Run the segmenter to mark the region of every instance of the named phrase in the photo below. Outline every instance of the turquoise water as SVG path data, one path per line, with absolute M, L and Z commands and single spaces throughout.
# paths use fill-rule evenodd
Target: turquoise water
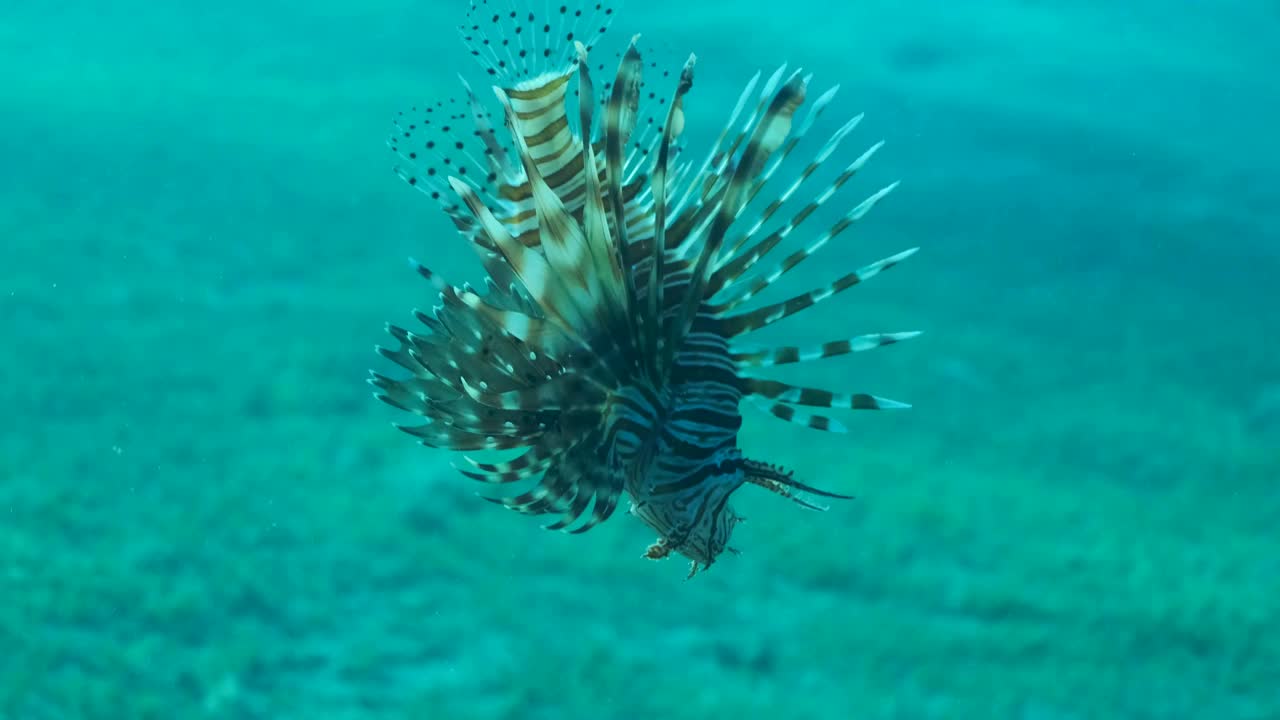
M 818 515 L 753 488 L 738 493 L 740 554 L 686 583 L 683 563 L 642 559 L 653 534 L 622 513 L 581 537 L 545 532 L 538 521 L 480 501 L 445 453 L 415 446 L 363 383 L 387 321 L 406 324 L 436 296 L 403 262 L 413 255 L 458 280 L 480 278 L 478 262 L 434 204 L 396 179 L 384 141 L 394 111 L 485 82 L 454 33 L 464 1 L 97 3 L 68 0 L 0 9 L 0 56 L 10 70 L 0 88 L 0 474 L 0 719 L 86 718 L 666 718 L 1258 719 L 1280 718 L 1280 323 L 1274 279 L 1280 274 L 1275 2 L 1034 2 L 1028 0 L 745 3 L 631 2 L 616 14 L 614 40 L 639 32 L 669 67 L 697 52 L 698 79 L 687 101 L 687 143 L 701 157 L 751 73 L 788 62 L 841 89 L 814 137 L 865 111 L 836 165 L 883 138 L 888 144 L 793 247 L 888 181 L 904 184 L 786 285 L 798 292 L 906 247 L 923 247 L 907 264 L 779 327 L 769 340 L 818 343 L 863 332 L 923 330 L 912 342 L 772 375 L 913 402 L 910 412 L 844 414 L 850 435 L 819 434 L 746 409 L 742 445 L 817 485 L 858 496 Z

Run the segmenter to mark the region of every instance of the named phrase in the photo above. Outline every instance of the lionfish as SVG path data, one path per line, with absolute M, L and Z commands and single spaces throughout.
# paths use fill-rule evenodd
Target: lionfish
M 598 95 L 587 56 L 609 29 L 614 9 L 603 4 L 561 5 L 540 13 L 474 0 L 460 32 L 471 54 L 493 80 L 510 146 L 500 140 L 492 117 L 463 79 L 465 98 L 400 112 L 389 145 L 402 160 L 395 170 L 403 180 L 436 200 L 484 264 L 484 287 L 456 286 L 417 262 L 410 262 L 440 295 L 433 313 L 414 312 L 428 333 L 387 325 L 400 346 L 377 351 L 410 374 L 397 380 L 373 371 L 370 381 L 384 402 L 426 419 L 424 424 L 398 427 L 430 447 L 459 451 L 520 450 L 504 462 L 486 462 L 466 456 L 462 474 L 481 483 L 517 488 L 481 497 L 522 513 L 560 515 L 548 528 L 582 533 L 611 517 L 625 492 L 633 514 L 659 534 L 644 556 L 655 559 L 677 553 L 691 560 L 690 577 L 726 550 L 739 518 L 729 500 L 743 484 L 760 486 L 809 508 L 824 510 L 805 495 L 850 498 L 805 484 L 775 465 L 746 457 L 736 444 L 744 398 L 783 420 L 830 432 L 845 431 L 837 420 L 802 408 L 889 409 L 909 406 L 873 395 L 830 392 L 752 376 L 746 371 L 869 350 L 915 337 L 917 332 L 866 334 L 817 345 L 752 349 L 735 342 L 890 269 L 916 252 L 914 248 L 856 269 L 821 287 L 758 308 L 745 305 L 857 221 L 898 185 L 891 184 L 857 204 L 803 247 L 763 270 L 759 264 L 863 168 L 882 143 L 872 145 L 772 231 L 763 229 L 827 160 L 862 118 L 858 115 L 835 131 L 784 190 L 745 223 L 744 214 L 836 94 L 835 87 L 816 98 L 802 123 L 793 119 L 808 95 L 809 77 L 780 68 L 761 84 L 760 72 L 751 79 L 703 160 L 678 161 L 686 95 L 693 85 L 695 56 L 675 76 L 671 95 L 655 100 L 665 119 L 640 122 L 644 63 L 635 36 L 620 57 L 615 77 Z

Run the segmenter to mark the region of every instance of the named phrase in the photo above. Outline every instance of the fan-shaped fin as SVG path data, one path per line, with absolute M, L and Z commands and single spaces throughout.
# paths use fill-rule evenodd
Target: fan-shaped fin
M 581 300 L 565 284 L 542 254 L 517 242 L 469 186 L 458 178 L 450 178 L 449 183 L 471 210 L 490 239 L 503 255 L 541 310 L 559 325 L 562 331 L 578 339 L 581 344 L 591 347 L 578 330 L 588 326 L 587 311 L 580 304 Z

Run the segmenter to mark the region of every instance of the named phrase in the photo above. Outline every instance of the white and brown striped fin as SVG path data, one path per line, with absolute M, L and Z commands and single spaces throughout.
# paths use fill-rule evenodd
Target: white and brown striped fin
M 840 393 L 813 388 L 797 386 L 774 380 L 755 378 L 744 378 L 742 382 L 745 393 L 762 398 L 792 405 L 838 409 L 867 410 L 906 409 L 911 405 L 900 402 L 864 393 Z
M 535 515 L 566 511 L 568 503 L 576 497 L 577 490 L 572 477 L 562 472 L 562 462 L 555 462 L 549 466 L 538 482 L 520 494 L 496 497 L 480 494 L 481 498 L 527 515 Z
M 660 382 L 666 376 L 668 359 L 665 344 L 669 340 L 664 334 L 663 319 L 666 313 L 665 290 L 666 240 L 669 164 L 674 141 L 684 129 L 683 99 L 693 85 L 693 73 L 696 57 L 691 55 L 681 72 L 663 129 L 651 179 L 654 199 L 654 235 L 650 243 L 649 271 L 646 286 L 647 308 L 644 318 L 645 343 L 642 350 L 649 375 L 654 382 Z
M 592 497 L 591 511 L 584 523 L 569 531 L 572 534 L 580 534 L 588 531 L 612 516 L 616 509 L 623 490 L 625 477 L 622 471 L 608 462 L 608 452 L 599 439 L 592 437 L 595 444 L 593 452 L 573 459 L 577 462 L 579 477 L 577 483 L 581 492 L 590 492 Z M 570 518 L 568 513 L 562 520 L 563 524 L 553 524 L 547 529 L 561 529 L 569 525 L 586 511 L 586 503 L 581 501 L 575 506 L 571 506 L 571 511 L 577 509 L 576 517 Z
M 432 316 L 415 310 L 416 318 L 433 331 L 431 335 L 418 335 L 393 325 L 388 326 L 388 332 L 400 342 L 400 347 L 394 350 L 378 347 L 378 352 L 402 367 L 418 375 L 426 375 L 433 383 L 450 388 L 459 396 L 463 392 L 458 377 L 464 373 L 497 387 L 508 387 L 545 382 L 563 369 L 556 360 L 541 350 L 524 344 L 499 325 L 466 310 L 456 289 L 443 283 L 439 277 L 423 266 L 414 263 L 419 273 L 439 287 L 441 304 Z M 431 396 L 440 397 L 438 390 Z
M 583 214 L 575 215 L 566 208 L 557 192 L 550 187 L 519 130 L 521 121 L 513 105 L 500 93 L 505 105 L 508 122 L 532 192 L 534 214 L 542 252 L 564 295 L 542 295 L 530 288 L 536 302 L 542 307 L 550 303 L 572 305 L 575 311 L 559 313 L 567 317 L 577 317 L 577 333 L 589 341 L 589 351 L 603 359 L 603 364 L 611 368 L 614 379 L 626 376 L 632 363 L 633 332 L 618 332 L 627 326 L 621 302 L 627 288 L 618 286 L 613 273 L 601 274 L 601 267 L 617 263 L 620 252 L 609 247 L 611 235 L 601 233 L 600 221 L 608 219 L 595 217 L 598 200 L 584 201 Z M 579 141 L 573 149 L 578 155 L 578 168 L 585 164 L 583 158 L 593 157 L 595 149 Z M 596 185 L 594 175 L 578 171 L 576 180 L 588 191 Z M 589 237 L 580 221 L 588 219 L 588 211 L 597 224 Z M 550 314 L 558 313 L 558 309 L 544 308 Z M 512 244 L 512 250 L 523 245 L 517 242 Z M 537 254 L 532 249 L 523 254 Z M 630 277 L 620 269 L 619 274 Z
M 782 402 L 769 402 L 752 396 L 746 399 L 762 411 L 787 422 L 826 432 L 842 434 L 849 432 L 847 427 L 838 421 L 831 417 L 810 412 Z
M 726 195 L 739 164 L 738 151 L 757 130 L 759 120 L 779 91 L 788 66 L 784 65 L 778 68 L 765 82 L 759 94 L 757 103 L 727 147 L 723 144 L 735 120 L 740 115 L 759 80 L 759 73 L 752 78 L 739 100 L 729 124 L 716 142 L 711 154 L 698 173 L 694 175 L 689 188 L 693 193 L 695 204 L 685 209 L 697 211 L 701 208 L 716 209 Z M 716 215 L 713 211 L 706 217 L 708 221 Z M 691 244 L 683 248 L 687 251 L 694 250 Z M 792 73 L 791 79 L 798 77 L 798 73 Z M 701 237 L 701 231 L 695 235 Z
M 520 412 L 551 411 L 559 411 L 565 394 L 553 381 L 533 387 L 499 391 L 492 390 L 482 382 L 476 382 L 463 377 L 461 380 L 464 391 L 475 403 L 490 409 Z
M 763 349 L 746 349 L 734 348 L 731 357 L 740 368 L 764 367 L 811 361 L 875 349 L 914 338 L 922 333 L 916 331 L 908 332 L 864 334 L 841 340 L 809 346 L 787 346 Z
M 721 329 L 725 336 L 732 337 L 758 330 L 825 300 L 834 295 L 888 270 L 917 252 L 919 248 L 913 248 L 863 267 L 842 277 L 827 285 L 780 302 L 740 314 L 724 317 L 721 321 Z
M 820 389 L 797 386 L 777 381 L 757 378 L 743 378 L 741 382 L 746 398 L 763 411 L 783 420 L 815 429 L 835 433 L 847 433 L 847 427 L 836 419 L 802 409 L 798 406 L 853 410 L 876 410 L 907 409 L 911 405 L 865 393 L 838 393 Z
M 429 447 L 463 451 L 504 450 L 527 446 L 529 442 L 529 438 L 477 434 L 465 431 L 442 421 L 432 420 L 422 425 L 410 426 L 395 424 L 395 427 L 419 439 L 422 444 Z
M 721 131 L 695 172 L 691 164 L 686 171 L 687 181 L 683 183 L 685 188 L 673 209 L 672 216 L 680 217 L 697 209 L 689 207 L 690 202 L 700 203 L 702 196 L 697 190 L 705 187 L 709 179 L 718 176 L 718 171 L 713 172 L 713 167 L 723 170 L 722 161 L 727 163 L 729 156 L 721 151 L 725 141 L 734 127 L 759 81 L 760 73 L 756 72 L 746 85 L 728 119 L 721 126 Z
M 583 172 L 585 190 L 581 215 L 587 246 L 592 255 L 595 272 L 596 288 L 606 314 L 615 322 L 626 317 L 627 310 L 626 287 L 624 277 L 627 270 L 624 248 L 619 247 L 610 233 L 608 211 L 605 206 L 600 172 Z M 579 71 L 579 142 L 582 147 L 583 166 L 589 168 L 599 168 L 601 162 L 597 155 L 592 136 L 595 119 L 595 98 L 588 60 L 588 51 L 584 44 L 577 43 Z
M 857 126 L 863 116 L 859 115 L 837 130 L 788 188 L 763 211 L 760 218 L 750 231 L 742 236 L 732 252 L 726 254 L 724 261 L 716 271 L 709 288 L 709 294 L 715 294 L 733 283 L 826 203 L 844 183 L 848 181 L 879 146 L 874 147 L 837 177 L 830 185 L 794 214 L 790 220 L 751 248 L 742 252 L 737 251 L 746 243 L 746 239 L 755 236 L 759 230 L 803 185 L 817 171 L 836 149 L 845 136 Z M 809 252 L 814 252 L 835 235 L 828 232 L 824 239 L 810 247 Z
M 704 292 L 708 278 L 708 268 L 713 266 L 730 225 L 736 220 L 746 201 L 746 194 L 772 153 L 782 145 L 790 131 L 793 115 L 805 98 L 806 84 L 797 72 L 779 89 L 748 141 L 720 200 L 706 237 L 699 251 L 691 274 L 689 288 L 682 308 L 678 313 L 670 344 L 678 348 L 688 332 L 704 299 Z
M 449 178 L 450 185 L 472 212 L 483 232 L 503 256 L 541 310 L 565 333 L 587 344 L 581 333 L 593 311 L 591 307 L 585 306 L 583 298 L 568 285 L 567 280 L 556 273 L 545 255 L 516 241 L 469 185 L 457 178 Z
M 575 305 L 579 306 L 583 318 L 591 317 L 599 303 L 592 295 L 596 281 L 594 256 L 586 243 L 586 238 L 577 219 L 567 211 L 559 196 L 553 191 L 543 174 L 542 168 L 522 136 L 516 132 L 520 122 L 512 105 L 505 104 L 508 125 L 513 131 L 517 155 L 523 165 L 531 190 L 541 247 L 550 267 L 570 294 Z
M 384 400 L 430 419 L 430 423 L 404 429 L 430 444 L 457 449 L 528 448 L 520 458 L 504 463 L 473 462 L 465 475 L 484 482 L 511 483 L 543 475 L 534 488 L 509 497 L 487 498 L 526 513 L 562 513 L 551 529 L 563 529 L 585 517 L 580 532 L 607 518 L 616 506 L 625 479 L 607 463 L 598 445 L 605 402 L 638 358 L 633 345 L 636 321 L 623 305 L 634 298 L 635 264 L 625 235 L 651 227 L 651 200 L 644 197 L 648 179 L 635 172 L 644 149 L 624 153 L 636 117 L 638 77 L 628 82 L 631 65 L 624 61 L 620 83 L 606 105 L 603 137 L 592 140 L 593 101 L 586 56 L 588 43 L 580 45 L 577 63 L 500 63 L 507 51 L 523 61 L 516 44 L 505 44 L 488 57 L 504 85 L 496 88 L 514 150 L 511 156 L 499 143 L 470 91 L 467 97 L 484 148 L 483 155 L 467 154 L 482 163 L 493 190 L 485 194 L 478 171 L 449 175 L 435 166 L 458 168 L 453 157 L 405 177 L 431 193 L 479 252 L 490 278 L 483 291 L 451 286 L 424 270 L 443 301 L 435 316 L 418 315 L 434 333 L 425 339 L 403 331 L 402 348 L 388 354 L 415 375 L 400 382 L 376 375 Z M 569 121 L 567 97 L 575 73 L 586 92 L 576 130 Z M 504 343 L 499 357 L 488 356 L 495 337 Z M 472 35 L 480 43 L 496 44 L 493 33 Z M 516 353 L 528 353 L 523 369 L 512 362 Z M 439 194 L 445 184 L 456 201 Z M 610 154 L 610 139 L 619 146 Z
M 622 482 L 604 461 L 598 431 L 587 436 L 580 442 L 556 454 L 541 479 L 523 493 L 502 497 L 483 497 L 487 500 L 529 515 L 554 514 L 562 515 L 558 520 L 545 527 L 550 530 L 564 530 L 586 516 L 586 522 L 569 532 L 582 533 L 609 518 L 616 509 L 622 489 Z
M 513 459 L 498 463 L 484 463 L 464 455 L 464 459 L 471 467 L 470 471 L 454 465 L 463 475 L 477 481 L 489 484 L 507 484 L 528 479 L 545 472 L 564 448 L 561 437 L 557 435 L 545 435 L 540 442 Z
M 899 186 L 897 181 L 883 188 L 861 202 L 806 247 L 789 255 L 772 270 L 762 273 L 751 282 L 738 284 L 731 292 L 731 296 L 721 306 L 722 311 L 730 310 L 751 299 L 767 288 L 780 277 L 788 272 L 822 248 L 833 239 L 864 216 L 882 199 Z M 837 178 L 829 192 L 832 192 L 851 177 L 857 170 L 856 162 Z M 829 193 L 821 196 L 796 216 L 802 220 L 830 196 Z
M 535 355 L 540 354 L 559 364 L 556 358 L 565 357 L 576 351 L 584 351 L 589 349 L 581 339 L 565 333 L 557 324 L 548 322 L 540 317 L 541 310 L 536 315 L 524 310 L 506 310 L 495 306 L 494 301 L 502 297 L 491 292 L 481 295 L 473 291 L 463 291 L 458 293 L 460 300 L 476 312 L 485 316 L 495 325 L 529 348 L 537 348 Z
M 628 317 L 635 318 L 639 310 L 635 279 L 626 260 L 629 238 L 623 187 L 625 148 L 635 123 L 643 65 L 636 43 L 638 38 L 633 37 L 620 62 L 605 109 L 603 130 L 606 173 L 605 195 L 607 199 L 606 206 L 612 225 L 611 237 L 618 255 L 627 271 L 623 273 L 625 305 Z M 632 347 L 640 346 L 632 324 Z
M 790 156 L 834 98 L 839 88 L 833 86 L 815 100 L 798 129 L 791 133 L 785 144 L 774 156 L 768 166 L 752 185 L 748 193 L 746 205 L 750 205 L 760 194 L 768 182 Z M 763 227 L 817 167 L 813 166 L 798 176 L 790 188 L 767 205 L 750 228 L 740 234 L 738 238 L 724 253 L 725 258 L 732 257 L 751 237 L 756 237 Z M 803 78 L 806 85 L 811 81 L 811 76 Z

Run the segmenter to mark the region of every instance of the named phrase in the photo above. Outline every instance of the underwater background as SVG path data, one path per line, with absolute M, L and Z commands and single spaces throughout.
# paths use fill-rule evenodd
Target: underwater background
M 736 494 L 741 552 L 686 583 L 686 565 L 640 557 L 653 535 L 623 514 L 582 536 L 545 532 L 535 520 L 480 501 L 445 452 L 421 448 L 388 424 L 401 416 L 370 397 L 367 369 L 389 370 L 372 348 L 436 295 L 404 262 L 413 255 L 452 278 L 478 279 L 479 264 L 436 205 L 395 178 L 385 140 L 395 110 L 462 93 L 456 74 L 485 85 L 454 31 L 467 5 L 460 0 L 177 3 L 52 0 L 0 8 L 0 411 L 0 719 L 87 718 L 409 718 L 498 720 L 759 718 L 1280 719 L 1280 88 L 1275 81 L 1280 5 L 1266 0 L 1200 2 L 1010 0 L 629 2 L 617 12 L 613 41 L 641 32 L 670 67 L 698 53 L 684 139 L 701 158 L 751 73 L 789 63 L 843 88 L 811 139 L 866 111 L 838 166 L 881 138 L 888 144 L 800 241 L 891 180 L 904 185 L 786 284 L 798 291 L 910 246 L 924 250 L 898 270 L 796 319 L 771 337 L 810 343 L 876 331 L 924 330 L 912 343 L 805 367 L 806 383 L 912 401 L 910 412 L 851 414 L 849 436 L 800 429 L 746 408 L 742 446 L 813 484 L 858 496 L 817 514 L 755 489 Z

